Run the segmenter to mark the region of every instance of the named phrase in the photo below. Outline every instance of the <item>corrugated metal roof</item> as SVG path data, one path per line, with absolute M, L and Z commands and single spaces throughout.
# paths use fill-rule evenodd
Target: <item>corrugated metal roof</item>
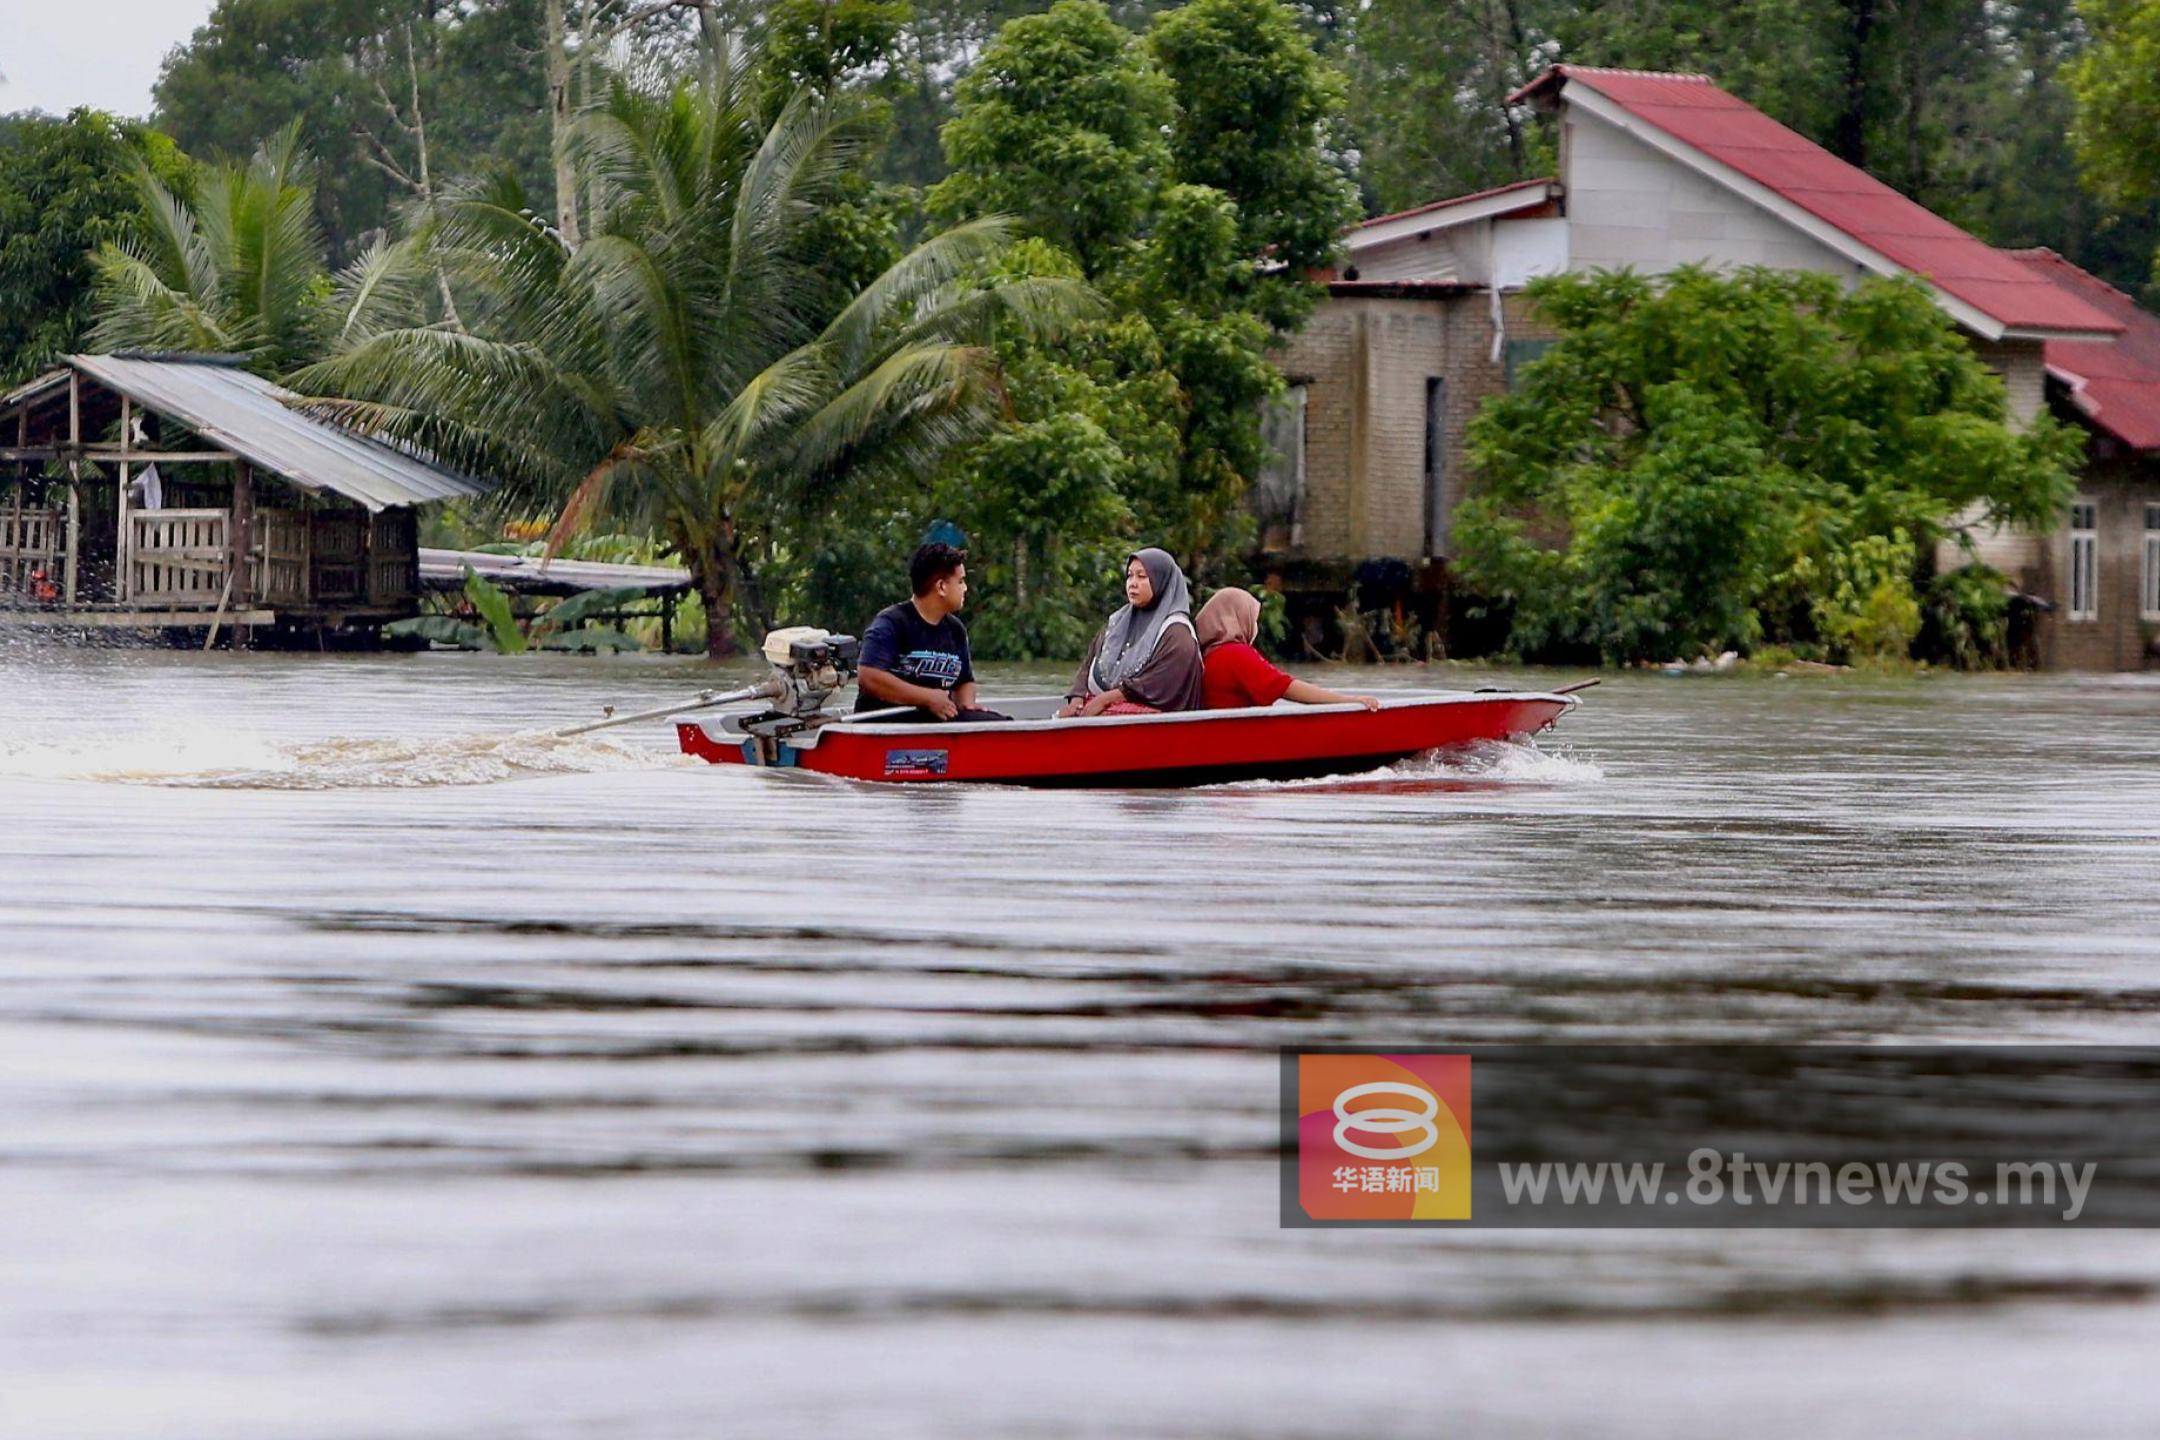
M 1554 67 L 1511 98 L 1551 93 L 1555 87 L 1570 82 L 1583 85 L 1690 148 L 1742 174 L 2008 329 L 2114 334 L 2123 327 L 2108 314 L 2026 268 L 1863 171 L 1842 160 L 1698 75 L 1642 72 L 1562 65 Z
M 462 585 L 464 568 L 469 565 L 480 575 L 509 590 L 540 594 L 565 594 L 600 589 L 639 588 L 655 594 L 688 591 L 693 579 L 687 570 L 669 567 L 556 559 L 548 562 L 536 557 L 422 547 L 418 553 L 422 584 L 435 589 L 452 589 Z
M 482 494 L 485 486 L 415 456 L 296 411 L 287 403 L 302 398 L 246 371 L 227 365 L 174 358 L 74 355 L 67 363 L 109 388 L 182 423 L 203 437 L 302 488 L 333 491 L 359 502 L 372 511 Z
M 1350 227 L 1349 234 L 1393 221 L 1431 214 L 1524 191 L 1523 207 L 1530 209 L 1551 199 L 1551 192 L 1559 183 L 1557 177 L 1548 176 L 1507 184 L 1373 217 Z
M 65 387 L 68 372 L 63 369 L 48 372 L 25 382 L 0 398 L 0 411 L 10 410 L 45 394 Z
M 2142 308 L 2129 296 L 2047 248 L 2004 252 L 2028 270 L 2071 292 L 2121 322 L 2125 332 L 2114 343 L 2048 340 L 2043 348 L 2047 366 L 2070 390 L 2072 403 L 2097 426 L 2137 451 L 2160 452 L 2160 318 Z

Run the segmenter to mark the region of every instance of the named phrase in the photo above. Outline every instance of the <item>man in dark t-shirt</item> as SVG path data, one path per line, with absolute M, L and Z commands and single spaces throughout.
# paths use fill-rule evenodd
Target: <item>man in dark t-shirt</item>
M 1008 718 L 975 708 L 976 688 L 966 628 L 956 615 L 966 600 L 965 552 L 943 543 L 921 545 L 909 563 L 913 598 L 883 609 L 865 628 L 859 645 L 857 711 L 912 707 L 885 720 L 925 722 Z

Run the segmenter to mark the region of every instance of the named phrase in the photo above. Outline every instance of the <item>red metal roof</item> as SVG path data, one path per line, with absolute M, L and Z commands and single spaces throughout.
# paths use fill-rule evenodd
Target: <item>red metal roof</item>
M 2009 329 L 2117 334 L 2122 324 L 2075 293 L 2053 283 L 1714 85 L 1706 76 L 1557 65 L 1511 97 L 1511 101 L 1554 93 L 1565 83 L 1581 84 L 1694 150 L 1733 169 Z
M 2160 317 L 2144 310 L 2127 295 L 2048 249 L 2002 251 L 2025 269 L 2109 315 L 2124 327 L 2114 342 L 2048 341 L 2043 350 L 2050 371 L 2070 389 L 2072 402 L 2098 427 L 2135 450 L 2160 452 Z

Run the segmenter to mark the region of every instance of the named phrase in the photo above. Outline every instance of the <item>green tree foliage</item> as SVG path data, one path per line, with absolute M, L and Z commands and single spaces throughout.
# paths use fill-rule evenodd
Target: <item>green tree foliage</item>
M 1060 345 L 1034 344 L 1010 330 L 999 336 L 1007 410 L 997 430 L 949 464 L 935 492 L 934 509 L 978 539 L 970 557 L 980 601 L 971 627 L 984 654 L 1015 658 L 1070 657 L 1085 647 L 1135 525 L 1135 497 L 1156 501 L 1176 493 L 1184 409 L 1155 328 L 1140 316 L 1127 314 L 1082 327 Z M 998 268 L 1003 277 L 1079 275 L 1076 261 L 1041 239 L 1019 243 Z
M 0 389 L 46 370 L 58 356 L 80 348 L 91 321 L 91 252 L 100 245 L 141 237 L 146 221 L 134 172 L 144 166 L 168 185 L 185 187 L 186 160 L 165 135 L 94 111 L 78 109 L 62 120 L 27 115 L 0 121 Z
M 325 341 L 330 283 L 324 267 L 322 238 L 314 219 L 312 168 L 291 127 L 264 143 L 246 164 L 227 162 L 202 168 L 192 206 L 143 166 L 134 177 L 148 221 L 143 234 L 103 243 L 93 255 L 98 319 L 91 338 L 101 348 L 242 354 L 262 373 L 275 374 L 314 358 Z
M 763 11 L 757 40 L 760 105 L 773 114 L 800 90 L 827 98 L 848 88 L 877 94 L 891 73 L 894 52 L 912 12 L 904 0 L 781 0 Z
M 206 22 L 168 56 L 155 89 L 155 123 L 196 156 L 247 154 L 260 139 L 298 121 L 300 142 L 323 162 L 316 211 L 335 262 L 344 263 L 363 249 L 371 232 L 387 229 L 398 206 L 418 198 L 423 129 L 432 180 L 504 169 L 534 187 L 544 183 L 550 149 L 538 0 L 219 0 Z
M 698 75 L 654 95 L 617 83 L 604 107 L 584 117 L 577 151 L 580 190 L 596 198 L 585 242 L 573 253 L 511 186 L 444 203 L 428 252 L 458 293 L 463 326 L 419 325 L 385 330 L 297 378 L 303 388 L 353 397 L 348 416 L 509 481 L 504 500 L 561 507 L 560 534 L 605 511 L 666 537 L 699 580 L 714 654 L 730 651 L 738 605 L 762 625 L 800 575 L 810 521 L 882 479 L 930 472 L 946 448 L 974 431 L 989 397 L 988 328 L 1000 318 L 1044 336 L 1091 303 L 1083 287 L 1043 278 L 962 290 L 954 282 L 998 256 L 1008 227 L 992 218 L 949 230 L 916 248 L 856 293 L 839 293 L 807 240 L 809 220 L 844 191 L 863 139 L 859 111 L 800 92 L 767 124 L 750 64 L 722 48 Z
M 948 215 L 1003 213 L 1020 217 L 1029 230 L 1072 254 L 1090 279 L 1102 275 L 1143 227 L 1170 161 L 1163 134 L 1172 119 L 1171 85 L 1147 61 L 1140 44 L 1095 0 L 1061 0 L 1044 13 L 1011 20 L 957 88 L 958 115 L 943 129 L 943 146 L 952 171 L 929 195 L 933 211 Z
M 872 156 L 890 130 L 891 95 L 901 87 L 893 56 L 910 9 L 902 0 L 783 0 L 764 11 L 755 48 L 754 82 L 759 113 L 769 120 L 798 92 L 827 102 L 842 97 L 858 108 Z M 914 217 L 919 197 L 905 187 L 879 184 L 872 177 L 873 157 L 841 178 L 835 197 L 809 220 L 804 246 L 820 255 L 834 294 L 854 293 L 900 258 L 903 227 Z
M 1352 74 L 1350 121 L 1361 145 L 1362 178 L 1382 210 L 1400 209 L 1552 171 L 1552 148 L 1525 112 L 1507 106 L 1506 97 L 1559 54 L 1548 30 L 1555 4 L 1526 0 L 1372 0 L 1359 13 L 1346 62 Z
M 958 464 L 972 498 L 947 509 L 1022 529 L 1009 556 L 1001 548 L 985 562 L 1013 580 L 1014 614 L 983 612 L 979 626 L 990 645 L 1028 654 L 1068 650 L 1074 605 L 1084 617 L 1100 607 L 1075 592 L 1108 595 L 1118 556 L 1134 536 L 1172 547 L 1203 575 L 1218 577 L 1249 536 L 1241 496 L 1263 459 L 1259 407 L 1282 383 L 1266 352 L 1278 333 L 1304 315 L 1316 290 L 1307 270 L 1327 263 L 1354 203 L 1325 145 L 1339 90 L 1289 9 L 1270 0 L 1206 0 L 1160 15 L 1144 44 L 1094 0 L 1062 0 L 1043 14 L 1009 22 L 959 87 L 959 112 L 945 132 L 954 172 L 931 193 L 932 207 L 951 214 L 1010 206 L 1043 244 L 1034 259 L 1088 276 L 1116 305 L 1117 320 L 1100 322 L 1040 353 L 1006 344 L 1006 425 Z
M 1316 289 L 1305 282 L 1306 273 L 1333 264 L 1342 229 L 1358 217 L 1355 190 L 1332 150 L 1345 96 L 1341 76 L 1323 62 L 1298 24 L 1298 12 L 1276 0 L 1193 0 L 1157 16 L 1148 33 L 1148 49 L 1171 84 L 1176 108 L 1169 139 L 1177 178 L 1186 185 L 1207 186 L 1233 202 L 1237 245 L 1246 255 L 1265 255 L 1283 266 L 1280 277 L 1260 283 L 1262 313 L 1280 329 L 1301 321 Z
M 2160 0 L 2080 0 L 2078 11 L 2093 34 L 2093 45 L 2072 65 L 2068 82 L 2078 104 L 2073 140 L 2086 181 L 2098 195 L 2126 209 L 2160 204 Z M 2156 279 L 2160 279 L 2160 256 L 2148 251 Z
M 1520 390 L 1487 404 L 1469 434 L 1481 484 L 1457 514 L 1463 578 L 1513 614 L 1512 648 L 1531 654 L 1595 654 L 1608 661 L 1658 659 L 1773 641 L 1821 645 L 1837 656 L 1903 653 L 1921 626 L 1915 586 L 1923 558 L 1970 513 L 1991 522 L 2034 524 L 2053 519 L 2067 499 L 2080 439 L 2044 416 L 2022 434 L 2005 423 L 2004 389 L 1916 284 L 1872 281 L 1848 293 L 1832 277 L 1760 270 L 1728 275 L 1688 269 L 1656 282 L 1624 272 L 1550 277 L 1531 290 L 1562 339 L 1525 371 Z

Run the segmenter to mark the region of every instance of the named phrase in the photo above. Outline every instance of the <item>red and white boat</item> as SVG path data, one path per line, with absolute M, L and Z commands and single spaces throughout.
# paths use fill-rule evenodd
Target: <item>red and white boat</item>
M 787 733 L 771 733 L 771 717 L 736 715 L 674 719 L 682 751 L 714 763 L 788 767 L 863 781 L 992 783 L 1034 786 L 1186 786 L 1258 779 L 1299 779 L 1365 772 L 1432 751 L 1527 737 L 1549 727 L 1578 701 L 1559 693 L 1476 693 L 1390 695 L 1375 712 L 1358 705 L 1305 706 L 1282 702 L 1271 707 L 1063 719 L 1053 719 L 1060 697 L 994 702 L 1012 721 L 924 725 L 879 720 L 897 710 L 819 718 Z
M 798 769 L 855 780 L 899 783 L 964 782 L 1056 787 L 1186 786 L 1258 779 L 1301 779 L 1364 773 L 1422 754 L 1529 737 L 1547 728 L 1578 703 L 1570 693 L 1598 683 L 1592 679 L 1551 692 L 1479 692 L 1388 695 L 1375 711 L 1358 704 L 1272 706 L 1173 713 L 1057 718 L 1061 696 L 995 701 L 1009 721 L 922 724 L 898 719 L 913 712 L 895 709 L 846 714 L 824 708 L 855 671 L 856 639 L 805 626 L 769 634 L 762 649 L 773 670 L 766 679 L 732 692 L 705 691 L 686 701 L 624 716 L 607 709 L 604 719 L 554 732 L 561 737 L 667 717 L 677 730 L 681 751 L 714 763 Z M 692 713 L 755 700 L 766 708 L 709 717 Z

